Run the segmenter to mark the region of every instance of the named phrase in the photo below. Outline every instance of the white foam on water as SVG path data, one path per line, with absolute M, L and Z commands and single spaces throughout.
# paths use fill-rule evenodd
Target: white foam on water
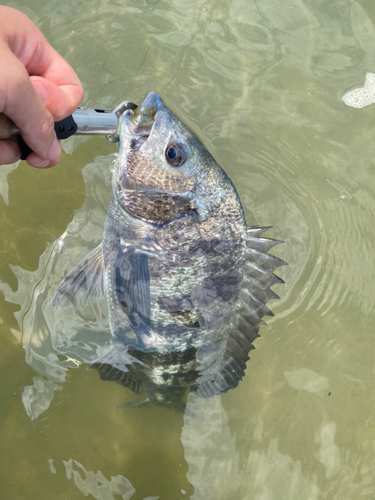
M 371 104 L 375 103 L 375 73 L 367 73 L 364 87 L 357 88 L 350 91 L 345 94 L 342 98 L 343 102 L 347 105 L 354 108 L 362 108 Z

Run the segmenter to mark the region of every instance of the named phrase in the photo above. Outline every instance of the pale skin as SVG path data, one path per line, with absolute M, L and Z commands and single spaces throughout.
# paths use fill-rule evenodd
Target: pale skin
M 61 120 L 71 114 L 77 108 L 83 97 L 82 86 L 78 77 L 70 66 L 49 44 L 43 35 L 27 16 L 12 8 L 0 6 L 0 111 L 9 117 L 16 125 L 25 141 L 33 151 L 27 158 L 27 164 L 37 168 L 50 168 L 60 161 L 61 148 L 54 131 L 54 122 Z M 0 140 L 0 165 L 10 164 L 20 159 L 20 152 L 16 140 L 12 139 Z

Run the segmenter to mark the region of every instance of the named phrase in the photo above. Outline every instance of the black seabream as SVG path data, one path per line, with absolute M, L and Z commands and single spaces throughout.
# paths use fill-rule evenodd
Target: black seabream
M 263 238 L 264 227 L 247 227 L 239 197 L 230 179 L 194 134 L 163 103 L 157 94 L 151 93 L 135 111 L 127 110 L 120 119 L 119 138 L 119 151 L 112 179 L 112 199 L 108 211 L 102 243 L 73 269 L 61 283 L 52 302 L 56 307 L 82 307 L 88 303 L 106 298 L 108 302 L 109 318 L 112 340 L 99 351 L 98 359 L 93 364 L 104 380 L 113 380 L 137 392 L 146 391 L 151 399 L 161 404 L 183 394 L 187 387 L 206 398 L 236 387 L 244 374 L 249 353 L 265 315 L 273 315 L 266 305 L 268 299 L 279 298 L 269 287 L 282 281 L 272 271 L 286 263 L 267 252 L 280 241 Z

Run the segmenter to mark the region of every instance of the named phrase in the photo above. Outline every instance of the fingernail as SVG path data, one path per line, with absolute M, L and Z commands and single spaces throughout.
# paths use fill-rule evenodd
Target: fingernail
M 57 160 L 60 158 L 61 152 L 61 148 L 60 143 L 56 137 L 49 149 L 47 156 L 49 160 Z
M 42 100 L 44 104 L 46 104 L 48 100 L 48 94 L 44 86 L 39 82 L 33 82 L 33 86 L 35 90 L 39 96 Z
M 48 160 L 45 160 L 41 161 L 41 162 L 37 164 L 31 165 L 32 166 L 36 168 L 46 168 L 50 165 L 50 161 Z

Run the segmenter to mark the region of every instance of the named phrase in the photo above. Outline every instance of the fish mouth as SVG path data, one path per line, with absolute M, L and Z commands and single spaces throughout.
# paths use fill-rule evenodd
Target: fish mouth
M 162 104 L 161 98 L 155 92 L 151 92 L 142 103 L 141 105 L 134 110 L 127 110 L 124 115 L 125 135 L 134 139 L 140 139 L 142 143 L 148 138 L 151 133 L 156 117 L 156 115 Z

